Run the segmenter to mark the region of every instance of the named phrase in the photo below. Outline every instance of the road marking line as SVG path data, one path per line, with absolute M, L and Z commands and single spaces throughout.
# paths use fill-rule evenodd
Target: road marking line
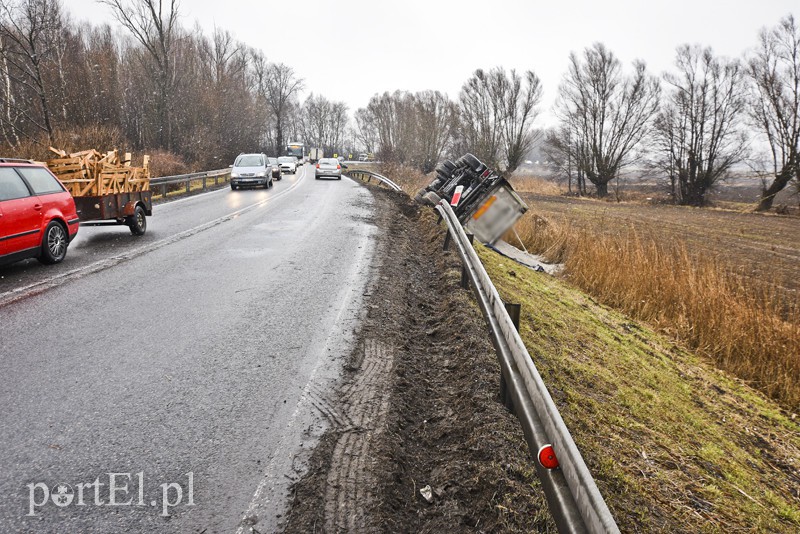
M 109 268 L 131 259 L 158 249 L 209 229 L 249 211 L 251 211 L 287 194 L 300 184 L 305 177 L 305 168 L 303 173 L 296 182 L 286 189 L 258 202 L 208 222 L 183 231 L 171 236 L 110 258 L 106 258 L 76 269 L 0 294 L 0 308 L 17 301 L 36 295 L 73 279 L 78 279 L 90 274 Z

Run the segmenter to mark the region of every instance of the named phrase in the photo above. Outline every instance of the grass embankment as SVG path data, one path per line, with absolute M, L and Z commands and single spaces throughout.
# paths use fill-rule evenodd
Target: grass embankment
M 719 532 L 726 531 L 797 532 L 800 528 L 800 424 L 771 400 L 645 326 L 604 306 L 560 280 L 528 270 L 478 245 L 478 252 L 504 300 L 522 303 L 521 335 L 623 532 Z
M 520 236 L 528 249 L 556 262 L 564 262 L 569 280 L 605 304 L 621 309 L 632 316 L 646 321 L 712 359 L 722 368 L 740 377 L 795 411 L 800 407 L 800 300 L 756 278 L 744 276 L 733 266 L 702 253 L 705 249 L 692 250 L 679 238 L 664 235 L 664 231 L 641 223 L 634 226 L 615 224 L 613 232 L 603 227 L 591 229 L 573 224 L 567 217 L 542 219 L 531 212 L 517 226 Z

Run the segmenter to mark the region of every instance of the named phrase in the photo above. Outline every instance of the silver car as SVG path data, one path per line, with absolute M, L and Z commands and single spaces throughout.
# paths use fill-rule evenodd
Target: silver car
M 318 161 L 315 170 L 315 179 L 319 179 L 323 177 L 329 177 L 341 180 L 342 173 L 347 167 L 337 159 L 331 158 L 323 158 Z
M 230 185 L 232 190 L 247 186 L 262 186 L 265 188 L 273 187 L 272 168 L 265 154 L 255 154 L 239 154 L 231 168 L 231 178 Z

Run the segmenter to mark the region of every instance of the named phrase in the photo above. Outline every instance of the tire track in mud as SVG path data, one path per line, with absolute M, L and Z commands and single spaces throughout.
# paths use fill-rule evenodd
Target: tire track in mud
M 353 423 L 348 427 L 339 429 L 339 437 L 334 446 L 325 495 L 325 531 L 330 532 L 369 532 L 373 531 L 364 509 L 364 503 L 370 503 L 374 498 L 371 489 L 375 486 L 373 472 L 367 464 L 372 455 L 370 450 L 374 438 L 384 430 L 389 401 L 390 390 L 385 383 L 391 372 L 394 359 L 392 348 L 381 342 L 369 339 L 364 342 L 360 365 L 361 371 L 350 385 L 343 391 L 342 408 L 344 419 Z

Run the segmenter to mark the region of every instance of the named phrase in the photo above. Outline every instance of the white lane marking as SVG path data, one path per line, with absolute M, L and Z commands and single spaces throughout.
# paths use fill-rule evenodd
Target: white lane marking
M 256 203 L 252 204 L 206 223 L 191 228 L 174 235 L 124 253 L 89 264 L 10 291 L 0 294 L 0 308 L 22 299 L 41 293 L 46 290 L 62 284 L 70 280 L 79 278 L 113 266 L 136 257 L 153 251 L 211 228 L 286 195 L 301 183 L 305 176 L 305 168 L 303 174 L 290 187 Z

